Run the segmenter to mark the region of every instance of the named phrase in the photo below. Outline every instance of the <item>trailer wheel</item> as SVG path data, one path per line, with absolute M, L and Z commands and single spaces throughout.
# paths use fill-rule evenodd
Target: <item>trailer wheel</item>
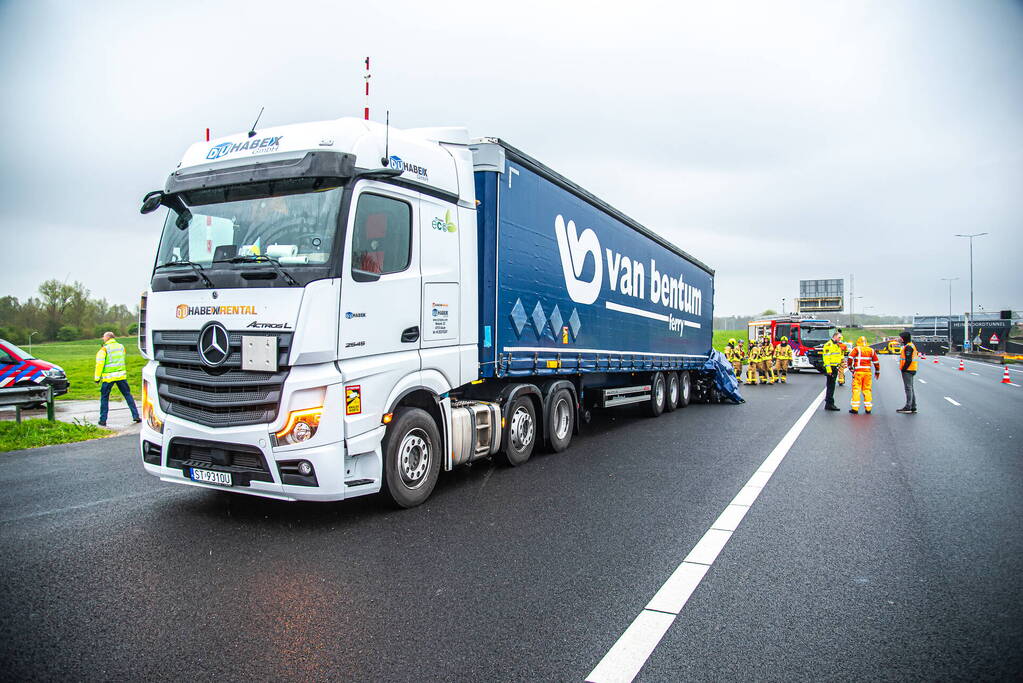
M 501 464 L 509 466 L 517 466 L 525 463 L 530 457 L 536 442 L 537 426 L 534 404 L 528 396 L 519 396 L 510 406 L 502 436 L 502 448 L 494 457 Z
M 441 441 L 438 429 L 432 417 L 425 411 L 419 408 L 404 407 L 397 409 L 384 437 L 383 444 L 385 483 L 383 489 L 394 503 L 404 509 L 420 505 L 429 497 L 436 484 L 439 474 L 441 459 Z
M 690 373 L 687 371 L 683 371 L 679 373 L 679 397 L 678 408 L 684 408 L 690 404 L 692 392 L 692 387 Z
M 670 371 L 667 375 L 667 393 L 665 407 L 666 412 L 671 412 L 679 407 L 680 399 L 680 384 L 678 374 Z
M 646 411 L 649 416 L 654 417 L 661 415 L 665 408 L 667 392 L 665 378 L 662 373 L 658 372 L 653 375 L 651 386 L 651 393 L 650 398 L 646 405 Z
M 556 391 L 552 398 L 549 418 L 550 422 L 549 426 L 550 432 L 549 439 L 550 447 L 553 452 L 561 452 L 567 449 L 570 444 L 575 425 L 575 408 L 572 393 L 563 388 Z

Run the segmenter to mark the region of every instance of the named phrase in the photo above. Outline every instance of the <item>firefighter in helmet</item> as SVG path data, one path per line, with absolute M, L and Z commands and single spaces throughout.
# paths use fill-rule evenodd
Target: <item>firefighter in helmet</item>
M 759 379 L 758 369 L 759 363 L 759 348 L 752 339 L 749 342 L 748 366 L 746 384 L 751 385 L 757 384 Z
M 729 340 L 724 352 L 726 359 L 731 363 L 735 376 L 739 382 L 742 382 L 742 378 L 743 354 L 736 340 L 733 338 Z
M 766 336 L 761 339 L 760 346 L 760 371 L 765 375 L 767 384 L 774 384 L 777 380 L 774 370 L 773 348 L 769 338 Z
M 787 338 L 783 336 L 780 341 L 781 343 L 776 346 L 774 350 L 774 354 L 775 370 L 779 380 L 783 383 L 787 383 L 787 370 L 793 358 L 793 352 Z

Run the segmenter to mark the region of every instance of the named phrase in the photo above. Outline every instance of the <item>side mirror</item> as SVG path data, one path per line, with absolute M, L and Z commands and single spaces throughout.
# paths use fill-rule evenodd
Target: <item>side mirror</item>
M 140 214 L 149 214 L 156 210 L 162 204 L 164 193 L 158 190 L 148 193 L 143 199 Z

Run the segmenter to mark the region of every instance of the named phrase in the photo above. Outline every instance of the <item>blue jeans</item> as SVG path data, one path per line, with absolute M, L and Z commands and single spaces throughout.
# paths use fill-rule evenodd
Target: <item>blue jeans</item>
M 126 402 L 131 412 L 133 419 L 139 419 L 139 414 L 137 408 L 130 391 L 130 387 L 127 380 L 118 380 L 110 382 L 102 382 L 101 386 L 100 409 L 99 422 L 104 424 L 107 420 L 110 394 L 114 386 L 116 385 Z

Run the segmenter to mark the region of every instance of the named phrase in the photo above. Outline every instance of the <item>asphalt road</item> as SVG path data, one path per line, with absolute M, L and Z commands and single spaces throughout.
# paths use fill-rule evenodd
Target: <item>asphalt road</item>
M 430 502 L 410 511 L 394 511 L 375 498 L 335 504 L 291 504 L 165 484 L 142 472 L 133 435 L 0 456 L 0 677 L 7 679 L 127 679 L 584 680 L 824 387 L 821 376 L 802 374 L 783 386 L 747 388 L 745 405 L 698 405 L 652 420 L 628 411 L 601 413 L 565 454 L 539 454 L 517 470 L 478 465 L 444 475 Z M 949 360 L 921 366 L 917 416 L 895 415 L 903 397 L 894 359 L 885 359 L 873 416 L 816 412 L 641 670 L 638 680 L 973 679 L 1018 678 L 1023 670 L 1023 421 L 1023 388 L 999 383 L 1002 369 L 970 363 L 963 373 Z

